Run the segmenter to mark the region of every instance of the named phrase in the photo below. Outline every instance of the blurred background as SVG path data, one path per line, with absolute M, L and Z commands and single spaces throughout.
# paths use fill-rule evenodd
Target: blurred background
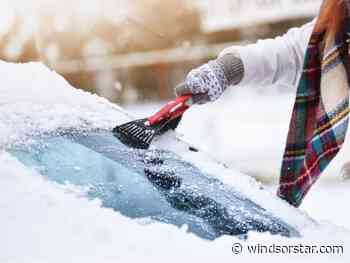
M 141 101 L 151 101 L 163 100 L 173 96 L 173 87 L 182 80 L 190 69 L 216 56 L 225 47 L 254 41 L 259 38 L 272 37 L 281 34 L 291 27 L 301 25 L 316 15 L 322 0 L 73 0 L 0 0 L 0 60 L 16 62 L 41 61 L 62 75 L 75 87 L 95 93 L 117 103 L 130 104 Z

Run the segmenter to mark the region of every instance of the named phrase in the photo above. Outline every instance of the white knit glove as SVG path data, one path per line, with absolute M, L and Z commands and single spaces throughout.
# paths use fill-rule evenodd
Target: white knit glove
M 203 65 L 191 71 L 187 76 L 185 82 L 176 87 L 175 91 L 177 95 L 193 94 L 194 103 L 201 104 L 211 101 L 215 101 L 221 96 L 228 86 L 238 84 L 241 80 L 243 76 L 243 65 L 241 59 L 230 54 L 223 57 Z

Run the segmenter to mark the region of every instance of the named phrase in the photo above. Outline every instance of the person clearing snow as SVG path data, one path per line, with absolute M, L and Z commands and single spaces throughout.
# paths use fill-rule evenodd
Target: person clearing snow
M 297 86 L 296 98 L 292 114 L 280 176 L 280 181 L 277 195 L 294 206 L 298 207 L 309 190 L 342 147 L 347 129 L 349 108 L 348 110 L 349 97 L 348 93 L 350 76 L 349 52 L 350 32 L 350 0 L 324 0 L 318 17 L 311 22 L 299 28 L 293 28 L 284 35 L 273 39 L 263 40 L 247 46 L 235 46 L 225 49 L 218 58 L 193 70 L 188 74 L 184 83 L 175 88 L 177 96 L 192 94 L 194 103 L 202 104 L 218 99 L 229 86 L 258 84 L 262 85 L 283 84 Z

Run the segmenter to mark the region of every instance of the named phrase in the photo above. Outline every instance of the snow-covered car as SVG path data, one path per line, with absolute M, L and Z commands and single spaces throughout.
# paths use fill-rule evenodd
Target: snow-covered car
M 244 235 L 250 231 L 269 232 L 286 236 L 295 236 L 299 234 L 295 228 L 255 203 L 214 177 L 202 172 L 195 166 L 169 151 L 155 149 L 147 150 L 134 150 L 121 144 L 109 131 L 101 132 L 76 133 L 71 131 L 66 134 L 57 134 L 37 139 L 35 143 L 28 146 L 11 149 L 10 152 L 28 167 L 32 167 L 51 180 L 63 184 L 68 183 L 87 188 L 87 196 L 91 198 L 98 198 L 102 200 L 103 205 L 132 218 L 148 218 L 179 226 L 187 225 L 189 231 L 203 238 L 213 239 L 222 235 Z
M 177 226 L 187 225 L 188 231 L 206 239 L 214 239 L 223 235 L 238 235 L 244 237 L 249 231 L 268 232 L 285 236 L 299 236 L 302 227 L 314 224 L 312 219 L 280 200 L 251 178 L 225 167 L 176 137 L 176 133 L 170 133 L 148 150 L 137 150 L 124 146 L 110 131 L 116 125 L 130 120 L 130 116 L 118 107 L 99 97 L 74 89 L 59 76 L 36 64 L 18 65 L 4 63 L 1 67 L 3 71 L 7 71 L 6 80 L 13 87 L 2 99 L 6 104 L 0 113 L 1 145 L 5 151 L 31 169 L 53 182 L 65 185 L 73 185 L 81 189 L 88 199 L 99 199 L 104 207 L 110 208 L 127 217 L 135 219 L 147 219 Z M 225 178 L 233 178 L 230 184 L 225 183 Z M 22 72 L 19 76 L 10 72 Z M 25 89 L 22 83 L 27 83 Z

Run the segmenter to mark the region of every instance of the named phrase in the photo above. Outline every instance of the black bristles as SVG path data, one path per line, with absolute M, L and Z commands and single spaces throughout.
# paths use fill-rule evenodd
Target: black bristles
M 173 119 L 167 119 L 161 122 L 151 126 L 146 124 L 149 119 L 142 119 L 134 121 L 129 122 L 116 127 L 113 130 L 114 135 L 124 144 L 134 148 L 141 149 L 148 149 L 155 136 L 158 136 L 163 134 L 170 129 L 175 129 L 179 123 L 181 117 Z
M 148 119 L 141 119 L 143 120 L 134 121 L 115 127 L 113 131 L 114 135 L 122 142 L 127 145 L 134 148 L 143 149 L 148 149 L 151 142 L 155 134 L 153 130 L 153 127 L 149 126 L 146 126 L 145 123 Z M 152 136 L 147 136 L 144 134 L 149 134 Z M 149 139 L 144 139 L 147 138 Z

